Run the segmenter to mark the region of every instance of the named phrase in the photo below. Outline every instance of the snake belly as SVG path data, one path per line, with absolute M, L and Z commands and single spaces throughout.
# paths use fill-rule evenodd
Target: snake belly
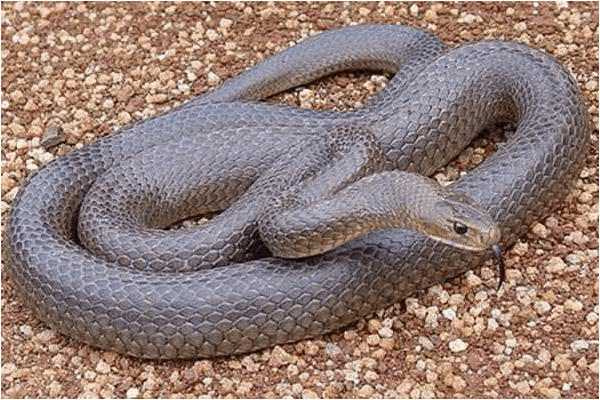
M 81 247 L 77 233 L 77 215 L 85 195 L 97 179 L 133 157 L 143 157 L 149 149 L 174 149 L 200 142 L 202 175 L 213 182 L 217 173 L 230 185 L 229 171 L 238 171 L 236 187 L 211 186 L 216 210 L 230 204 L 255 182 L 279 154 L 340 124 L 360 123 L 371 128 L 385 156 L 386 168 L 430 174 L 460 152 L 482 129 L 499 122 L 512 122 L 517 128 L 484 162 L 452 184 L 452 190 L 470 196 L 495 219 L 501 229 L 504 247 L 510 244 L 567 193 L 580 168 L 589 133 L 589 118 L 574 80 L 565 68 L 549 55 L 521 44 L 504 42 L 477 42 L 447 51 L 435 37 L 414 28 L 389 25 L 347 27 L 317 35 L 261 63 L 216 90 L 172 110 L 129 127 L 53 161 L 28 179 L 13 202 L 8 221 L 9 272 L 14 285 L 41 320 L 67 335 L 94 346 L 144 358 L 176 358 L 209 357 L 246 352 L 328 333 L 426 287 L 480 265 L 486 255 L 460 250 L 413 232 L 398 229 L 375 232 L 321 255 L 295 260 L 267 257 L 221 265 L 218 260 L 230 246 L 244 247 L 249 244 L 224 243 L 223 250 L 211 248 L 216 260 L 212 268 L 173 271 L 127 268 L 118 260 L 108 261 Z M 277 92 L 347 69 L 379 69 L 395 74 L 386 88 L 365 106 L 351 113 L 318 112 L 256 102 Z M 236 228 L 253 235 L 255 222 Z M 161 168 L 149 162 L 144 168 Z

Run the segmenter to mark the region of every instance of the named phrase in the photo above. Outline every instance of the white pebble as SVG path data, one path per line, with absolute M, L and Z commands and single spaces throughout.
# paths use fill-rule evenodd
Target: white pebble
M 465 278 L 468 286 L 470 287 L 474 287 L 480 285 L 481 283 L 481 279 L 471 271 L 468 271 L 466 274 Z
M 528 243 L 521 242 L 519 241 L 513 246 L 512 251 L 513 252 L 516 254 L 521 256 L 526 254 L 528 250 Z
M 18 138 L 16 142 L 16 149 L 18 150 L 27 149 L 29 146 L 29 144 L 27 140 L 22 138 Z
M 449 347 L 451 351 L 457 353 L 457 352 L 461 352 L 467 349 L 469 344 L 460 339 L 456 339 L 450 342 L 449 343 Z
M 378 332 L 380 337 L 383 338 L 389 338 L 393 336 L 393 330 L 388 327 L 383 326 Z
M 412 4 L 409 9 L 410 13 L 411 16 L 415 17 L 419 15 L 419 8 L 416 4 Z
M 561 273 L 564 269 L 566 266 L 565 262 L 559 257 L 553 257 L 546 263 L 545 268 L 546 272 L 554 273 Z
M 537 236 L 541 238 L 546 238 L 548 234 L 546 227 L 542 224 L 538 222 L 531 228 L 531 231 Z
M 435 346 L 434 345 L 432 341 L 428 338 L 424 336 L 420 336 L 419 338 L 418 336 L 418 344 L 422 346 L 425 350 L 429 351 L 433 350 Z
M 99 361 L 97 364 L 96 368 L 96 372 L 100 373 L 101 374 L 108 374 L 110 371 L 110 365 L 103 361 Z
M 36 157 L 39 162 L 43 165 L 47 164 L 55 158 L 53 154 L 48 152 L 43 152 L 36 156 Z
M 229 28 L 233 23 L 232 19 L 222 18 L 219 23 L 219 26 L 223 28 Z
M 38 170 L 39 168 L 32 159 L 27 159 L 26 162 L 26 170 L 30 173 L 31 173 Z
M 586 82 L 585 87 L 588 90 L 593 91 L 597 89 L 598 87 L 598 82 L 594 80 L 589 80 L 591 81 Z
M 97 376 L 97 373 L 93 371 L 88 370 L 83 373 L 83 377 L 88 380 L 95 380 Z
M 589 343 L 585 340 L 574 340 L 570 345 L 572 351 L 574 352 L 578 352 L 587 350 L 589 347 Z
M 309 107 L 311 103 L 312 100 L 314 100 L 314 93 L 312 90 L 308 89 L 302 89 L 299 93 L 299 97 L 301 104 L 305 107 Z
M 448 300 L 448 304 L 451 306 L 457 306 L 461 305 L 464 301 L 464 296 L 460 294 L 452 294 Z
M 595 324 L 598 320 L 598 314 L 595 313 L 595 312 L 591 312 L 586 315 L 586 321 L 590 324 Z
M 33 335 L 33 331 L 31 327 L 28 325 L 21 325 L 19 328 L 20 333 L 24 336 L 26 337 L 30 337 Z
M 206 34 L 207 38 L 211 41 L 217 40 L 219 36 L 218 34 L 215 30 L 211 29 L 208 29 L 206 32 Z
M 138 398 L 139 396 L 139 389 L 135 388 L 131 388 L 126 391 L 126 397 L 129 399 Z
M 586 244 L 584 243 L 588 241 L 587 235 L 586 237 L 581 231 L 573 231 L 568 235 L 563 238 L 567 242 L 572 242 L 579 245 Z
M 544 314 L 545 314 L 551 310 L 551 307 L 549 303 L 545 301 L 538 301 L 534 303 L 534 307 L 537 313 L 541 315 Z
M 517 341 L 514 337 L 510 337 L 505 340 L 505 345 L 510 348 L 512 348 L 516 347 L 517 343 Z
M 527 30 L 527 26 L 525 22 L 519 22 L 515 24 L 513 28 L 515 30 L 518 32 L 523 32 Z
M 425 323 L 429 326 L 434 328 L 437 327 L 438 323 L 438 319 L 440 314 L 437 306 L 427 307 L 427 314 L 425 319 Z
M 493 318 L 489 318 L 487 321 L 487 329 L 491 331 L 495 331 L 499 326 L 498 322 L 494 319 Z
M 333 357 L 341 353 L 342 353 L 342 351 L 339 346 L 338 346 L 334 343 L 330 343 L 332 342 L 328 343 L 327 343 L 325 347 L 325 352 L 329 357 Z
M 442 312 L 443 317 L 449 320 L 454 320 L 456 317 L 456 312 L 455 310 L 451 308 L 446 308 L 448 309 L 444 309 Z
M 462 17 L 462 22 L 463 22 L 467 24 L 471 24 L 476 21 L 476 16 L 472 14 L 467 14 Z
M 208 84 L 211 86 L 216 86 L 220 83 L 221 79 L 220 77 L 211 71 L 212 72 L 208 72 L 207 79 Z

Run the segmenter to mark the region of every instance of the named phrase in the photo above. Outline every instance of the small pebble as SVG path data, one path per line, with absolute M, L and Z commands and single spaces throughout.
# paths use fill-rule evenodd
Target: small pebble
M 548 234 L 546 227 L 542 224 L 540 223 L 536 223 L 531 229 L 532 232 L 537 236 L 541 238 L 546 238 Z
M 524 395 L 528 394 L 530 392 L 531 388 L 528 382 L 526 381 L 519 381 L 515 386 L 516 389 L 519 394 Z
M 25 337 L 30 337 L 33 335 L 33 331 L 31 327 L 30 326 L 25 324 L 26 325 L 21 325 L 19 328 L 20 333 Z
M 495 319 L 491 318 L 487 320 L 487 329 L 491 331 L 495 331 L 499 326 L 498 322 Z
M 467 349 L 469 344 L 460 339 L 456 339 L 450 342 L 449 343 L 449 347 L 451 351 L 456 353 L 461 352 Z
M 214 41 L 218 39 L 219 35 L 216 31 L 212 29 L 208 29 L 207 31 L 206 29 L 206 36 L 210 41 Z
M 554 357 L 554 361 L 556 362 L 558 367 L 560 371 L 568 371 L 573 365 L 573 363 L 570 358 L 570 355 L 566 353 L 559 353 Z
M 471 14 L 467 14 L 465 15 L 458 20 L 466 24 L 470 24 L 474 23 L 477 19 L 475 15 Z
M 469 287 L 473 287 L 481 285 L 481 278 L 480 278 L 471 271 L 468 271 L 465 277 L 466 279 L 467 284 Z
M 221 81 L 221 79 L 219 76 L 212 72 L 208 72 L 207 79 L 208 84 L 213 87 L 219 85 Z
M 308 389 L 304 389 L 302 392 L 302 398 L 305 399 L 319 399 L 320 397 L 315 391 Z
M 597 321 L 598 323 L 599 318 L 598 314 L 594 312 L 591 312 L 586 315 L 586 321 L 591 325 L 596 323 Z
M 374 390 L 372 386 L 368 385 L 365 385 L 361 387 L 358 393 L 359 397 L 362 398 L 370 398 L 373 396 Z
M 5 363 L 7 364 L 2 364 L 0 373 L 5 376 L 8 376 L 14 373 L 19 368 L 13 363 Z
M 412 4 L 409 9 L 410 13 L 411 16 L 416 17 L 419 15 L 419 8 L 416 4 Z
M 586 243 L 589 240 L 586 235 L 585 235 L 580 231 L 573 231 L 568 235 L 563 238 L 567 242 L 572 242 L 578 245 L 582 245 Z
M 96 372 L 98 372 L 100 374 L 108 374 L 110 371 L 110 365 L 109 365 L 103 361 L 99 361 L 97 365 L 96 366 Z
M 391 338 L 393 335 L 393 330 L 387 327 L 382 327 L 378 332 L 380 337 L 383 338 Z
M 394 349 L 396 343 L 395 338 L 392 337 L 388 338 L 382 338 L 379 343 L 379 345 L 384 352 L 380 353 L 377 353 L 382 357 L 386 355 L 385 351 L 390 351 Z
M 534 308 L 539 315 L 542 315 L 548 313 L 551 309 L 551 307 L 549 303 L 545 301 L 538 301 L 534 303 Z
M 380 321 L 376 319 L 370 319 L 367 324 L 367 328 L 370 333 L 374 333 L 378 331 L 381 327 L 382 326 L 381 321 Z
M 550 273 L 559 274 L 563 272 L 566 266 L 566 263 L 559 257 L 553 257 L 545 263 L 545 270 Z
M 449 308 L 442 310 L 442 313 L 441 313 L 443 317 L 449 320 L 454 320 L 456 317 L 456 312 L 455 310 L 451 308 Z
M 255 363 L 251 356 L 246 356 L 242 358 L 241 363 L 246 369 L 247 370 L 251 372 L 255 372 L 259 370 L 259 365 Z
M 271 352 L 271 356 L 269 360 L 269 365 L 277 367 L 289 364 L 292 360 L 292 356 L 284 350 L 279 346 L 275 346 Z
M 129 388 L 126 392 L 126 398 L 130 399 L 134 399 L 139 397 L 139 389 L 135 388 Z
M 317 354 L 320 350 L 319 346 L 317 346 L 314 342 L 309 340 L 310 341 L 305 342 L 304 345 L 304 353 L 308 355 L 313 355 Z M 335 349 L 331 349 L 329 350 L 333 350 Z
M 570 347 L 573 352 L 579 352 L 587 350 L 589 348 L 589 344 L 588 341 L 584 340 L 576 340 L 572 342 L 571 341 Z
M 242 381 L 238 386 L 235 394 L 242 395 L 243 397 L 247 397 L 246 395 L 249 393 L 254 385 L 252 382 L 246 381 Z
M 375 334 L 372 334 L 367 336 L 366 341 L 370 346 L 375 346 L 379 345 L 380 341 L 381 340 L 379 335 Z
M 325 345 L 325 353 L 330 357 L 334 357 L 342 353 L 342 351 L 338 345 L 334 343 L 330 342 Z
M 418 344 L 422 346 L 424 350 L 428 351 L 432 351 L 435 347 L 432 341 L 428 338 L 424 336 L 419 336 L 419 337 L 417 340 Z
M 63 388 L 61 384 L 56 381 L 52 381 L 48 387 L 49 394 L 51 398 L 58 398 L 61 394 L 63 392 Z
M 519 22 L 515 24 L 513 28 L 514 28 L 515 31 L 519 32 L 523 32 L 527 30 L 527 26 L 525 22 Z
M 360 7 L 358 11 L 360 16 L 364 17 L 368 16 L 371 12 L 371 10 L 365 7 Z
M 232 19 L 222 18 L 219 23 L 219 26 L 223 28 L 230 28 L 233 23 Z
M 59 144 L 64 142 L 66 138 L 66 135 L 62 127 L 53 127 L 45 129 L 42 139 L 41 144 L 44 148 L 48 149 Z
M 526 254 L 528 250 L 529 246 L 528 243 L 519 241 L 513 246 L 512 251 L 516 254 L 522 256 Z
M 565 310 L 573 312 L 578 312 L 582 310 L 583 308 L 583 304 L 578 300 L 568 299 L 564 302 L 564 306 Z
M 227 378 L 224 378 L 219 382 L 224 393 L 232 393 L 234 390 L 234 383 L 231 379 Z

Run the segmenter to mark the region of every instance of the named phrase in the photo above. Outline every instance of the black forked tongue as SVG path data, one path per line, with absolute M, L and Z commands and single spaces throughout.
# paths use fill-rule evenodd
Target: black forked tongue
M 505 267 L 500 246 L 496 242 L 492 247 L 493 256 L 498 259 L 498 267 L 499 281 L 498 285 L 497 290 L 499 290 L 505 280 L 506 276 L 505 271 Z

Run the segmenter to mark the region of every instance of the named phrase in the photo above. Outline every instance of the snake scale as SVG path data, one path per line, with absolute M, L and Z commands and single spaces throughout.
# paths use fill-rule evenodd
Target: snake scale
M 448 50 L 433 36 L 418 29 L 390 24 L 346 27 L 316 35 L 264 61 L 215 90 L 150 119 L 143 120 L 54 161 L 29 178 L 13 202 L 8 221 L 9 273 L 16 288 L 38 317 L 62 333 L 98 347 L 144 358 L 175 358 L 208 357 L 240 353 L 325 334 L 418 291 L 481 264 L 488 255 L 482 251 L 472 252 L 405 229 L 380 229 L 324 253 L 296 259 L 271 256 L 257 236 L 255 200 L 239 204 L 238 199 L 278 176 L 267 171 L 297 159 L 320 163 L 303 154 L 304 149 L 317 149 L 333 129 L 365 129 L 379 150 L 373 151 L 384 175 L 400 170 L 429 175 L 460 153 L 477 134 L 496 123 L 514 123 L 515 131 L 482 163 L 450 185 L 449 191 L 472 198 L 499 226 L 503 246 L 509 246 L 533 221 L 544 216 L 565 194 L 580 169 L 589 134 L 588 116 L 575 82 L 567 70 L 546 53 L 510 42 L 477 42 Z M 320 112 L 264 103 L 257 100 L 336 72 L 356 69 L 379 70 L 394 74 L 387 87 L 361 108 L 349 113 Z M 83 247 L 83 242 L 99 247 L 92 234 L 97 228 L 78 218 L 80 210 L 92 213 L 102 207 L 114 208 L 116 215 L 138 214 L 161 239 L 158 243 L 148 232 L 135 232 L 128 222 L 106 238 L 110 246 L 102 257 Z M 168 214 L 171 223 L 180 205 L 195 196 L 206 204 L 203 212 L 223 211 L 200 229 L 163 230 L 161 215 Z M 190 179 L 200 186 L 200 193 L 191 194 L 184 188 Z M 98 192 L 100 200 L 85 200 L 91 191 Z M 146 263 L 157 248 L 165 251 Z M 337 179 L 335 174 L 323 173 L 326 179 Z M 131 249 L 139 241 L 144 247 Z

